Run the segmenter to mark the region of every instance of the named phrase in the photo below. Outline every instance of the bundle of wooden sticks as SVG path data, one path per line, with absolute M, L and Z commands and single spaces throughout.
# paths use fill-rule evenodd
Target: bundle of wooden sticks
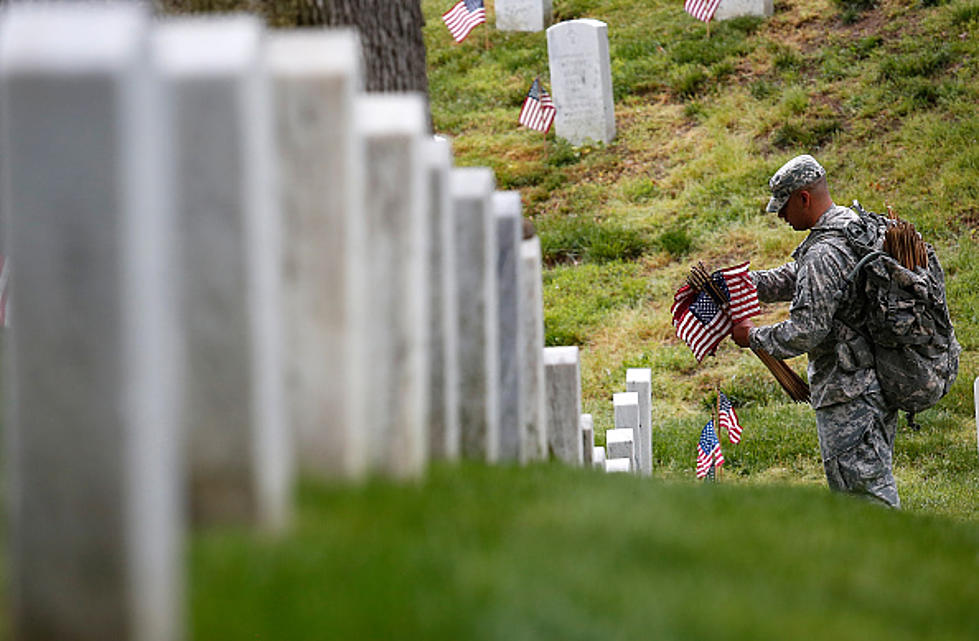
M 808 384 L 804 381 L 783 361 L 772 356 L 765 351 L 752 349 L 755 354 L 769 370 L 794 402 L 810 402 L 810 392 Z M 726 296 L 718 289 L 717 285 L 711 278 L 710 273 L 701 261 L 695 266 L 691 268 L 687 281 L 689 286 L 694 290 L 706 292 L 720 308 L 729 308 L 729 303 Z
M 883 250 L 906 268 L 912 271 L 917 267 L 927 268 L 928 264 L 927 250 L 921 236 L 916 230 L 913 224 L 898 218 L 888 206 L 888 217 L 894 222 L 886 229 Z

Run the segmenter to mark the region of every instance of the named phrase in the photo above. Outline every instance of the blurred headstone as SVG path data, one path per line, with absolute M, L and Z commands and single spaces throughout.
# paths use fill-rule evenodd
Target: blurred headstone
M 652 432 L 651 391 L 651 368 L 628 368 L 626 375 L 626 392 L 635 392 L 638 396 L 639 436 L 636 442 L 637 446 L 638 470 L 643 476 L 650 476 L 652 472 L 652 459 L 651 436 Z
M 627 458 L 634 462 L 635 460 L 635 434 L 633 429 L 629 428 L 615 428 L 606 431 L 606 459 L 614 459 Z M 635 469 L 633 465 L 631 469 Z
M 285 342 L 287 424 L 295 442 L 298 463 L 303 472 L 323 478 L 357 478 L 367 470 L 366 435 L 363 429 L 367 390 L 364 380 L 366 337 L 364 325 L 370 299 L 362 281 L 365 269 L 363 246 L 363 149 L 354 127 L 356 97 L 364 85 L 359 40 L 353 31 L 274 31 L 268 42 L 268 61 L 273 85 L 276 157 L 281 185 L 278 194 L 283 220 L 283 295 Z
M 639 454 L 641 441 L 639 411 L 640 403 L 638 394 L 634 392 L 626 392 L 613 394 L 614 422 L 616 428 L 632 430 L 634 434 L 633 443 L 633 470 L 640 472 Z M 616 458 L 610 455 L 609 458 Z
M 4 438 L 7 601 L 5 628 L 21 641 L 170 641 L 183 637 L 183 514 L 180 493 L 180 436 L 178 427 L 180 352 L 175 330 L 173 233 L 168 160 L 156 78 L 147 49 L 151 17 L 141 4 L 22 4 L 8 5 L 0 16 L 0 121 L 6 236 L 15 270 L 11 287 L 19 290 L 5 349 Z
M 430 319 L 431 332 L 430 337 L 431 363 L 429 375 L 430 407 L 430 455 L 434 459 L 456 460 L 460 451 L 458 333 L 455 240 L 455 225 L 449 181 L 452 164 L 451 145 L 447 139 L 435 137 L 426 143 L 425 151 L 428 171 L 430 215 L 429 219 Z
M 592 466 L 597 468 L 604 469 L 605 466 L 606 456 L 605 448 L 601 446 L 593 446 L 592 462 Z
M 592 19 L 578 19 L 559 23 L 547 29 L 547 41 L 552 95 L 556 111 L 554 125 L 556 135 L 576 146 L 588 141 L 608 143 L 614 139 L 616 133 L 607 23 Z
M 521 451 L 526 429 L 523 417 L 522 399 L 523 341 L 521 337 L 521 265 L 520 254 L 522 231 L 522 209 L 519 192 L 514 191 L 498 192 L 493 195 L 493 202 L 497 240 L 496 266 L 499 361 L 499 459 L 509 461 L 519 461 L 523 459 Z
M 594 439 L 594 426 L 592 414 L 583 413 L 580 418 L 582 443 L 583 449 L 583 462 L 586 467 L 593 465 Z
M 772 17 L 773 13 L 773 0 L 721 0 L 713 16 L 713 20 L 725 20 L 745 16 Z
M 498 397 L 499 365 L 496 272 L 497 239 L 492 201 L 495 188 L 495 177 L 491 169 L 470 167 L 451 170 L 450 181 L 455 220 L 458 323 L 458 359 L 460 371 L 460 415 L 462 455 L 467 458 L 496 463 L 499 453 L 499 404 Z
M 633 462 L 633 458 L 618 458 L 614 459 L 606 459 L 604 463 L 604 468 L 607 473 L 627 473 L 633 470 L 632 466 Z
M 501 31 L 520 31 L 535 32 L 544 30 L 551 24 L 553 17 L 552 0 L 495 0 L 496 28 Z
M 547 392 L 548 438 L 551 457 L 572 465 L 581 465 L 583 461 L 582 442 L 580 429 L 581 395 L 579 351 L 578 346 L 545 347 L 543 356 Z
M 367 366 L 372 397 L 366 411 L 369 457 L 380 472 L 400 479 L 422 475 L 428 460 L 429 357 L 428 349 L 429 317 L 429 235 L 428 174 L 423 147 L 428 140 L 425 104 L 422 95 L 385 93 L 363 96 L 357 103 L 359 133 L 364 137 L 366 163 L 364 220 L 366 241 L 360 251 L 366 263 L 365 292 L 369 297 Z
M 521 274 L 520 281 L 522 301 L 520 305 L 521 321 L 520 333 L 523 369 L 521 376 L 521 387 L 523 414 L 525 424 L 522 450 L 524 461 L 546 460 L 548 456 L 546 387 L 543 360 L 544 338 L 542 283 L 542 268 L 540 238 L 535 235 L 521 242 Z
M 256 17 L 242 15 L 218 18 L 177 18 L 158 25 L 154 45 L 166 95 L 170 96 L 176 183 L 174 193 L 180 255 L 181 329 L 185 338 L 188 368 L 184 381 L 191 515 L 200 524 L 253 523 L 271 531 L 285 526 L 289 516 L 292 484 L 291 439 L 284 418 L 280 280 L 281 257 L 280 218 L 274 198 L 275 184 L 269 86 L 263 63 L 263 26 Z

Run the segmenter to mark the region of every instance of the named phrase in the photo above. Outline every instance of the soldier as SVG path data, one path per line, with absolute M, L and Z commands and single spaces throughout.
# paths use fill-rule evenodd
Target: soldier
M 768 182 L 772 194 L 766 210 L 775 213 L 797 231 L 809 230 L 808 236 L 792 253 L 793 261 L 774 269 L 750 272 L 762 302 L 791 301 L 788 319 L 773 325 L 756 327 L 749 319 L 733 327 L 732 338 L 739 346 L 765 350 L 777 358 L 785 359 L 809 353 L 808 374 L 824 470 L 831 489 L 872 497 L 895 509 L 901 505 L 892 471 L 892 454 L 897 425 L 897 409 L 884 402 L 876 374 L 872 347 L 865 338 L 850 328 L 861 324 L 856 307 L 840 296 L 847 275 L 860 259 L 842 234 L 843 226 L 860 218 L 853 210 L 834 204 L 828 189 L 825 169 L 810 155 L 800 155 L 783 165 Z

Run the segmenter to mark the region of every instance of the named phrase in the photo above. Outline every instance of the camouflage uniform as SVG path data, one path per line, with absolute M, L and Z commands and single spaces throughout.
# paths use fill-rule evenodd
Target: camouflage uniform
M 793 261 L 775 269 L 751 272 L 762 302 L 791 301 L 788 319 L 774 325 L 753 328 L 749 333 L 750 347 L 767 351 L 776 358 L 785 359 L 809 353 L 808 375 L 825 473 L 831 489 L 872 496 L 893 507 L 899 507 L 899 498 L 891 470 L 897 411 L 885 405 L 875 371 L 872 348 L 866 340 L 842 321 L 851 311 L 845 307 L 841 308 L 839 295 L 846 276 L 859 259 L 841 231 L 846 224 L 860 217 L 846 207 L 833 206 L 822 215 L 807 237 L 792 254 Z M 790 193 L 826 174 L 811 156 L 800 156 L 784 166 L 771 180 L 773 196 L 768 211 L 779 211 Z

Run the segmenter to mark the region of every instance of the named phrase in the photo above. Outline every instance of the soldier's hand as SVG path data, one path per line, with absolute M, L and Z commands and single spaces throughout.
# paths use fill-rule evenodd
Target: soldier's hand
M 733 326 L 731 333 L 732 339 L 736 344 L 743 348 L 749 347 L 749 330 L 755 326 L 750 319 L 746 319 Z

